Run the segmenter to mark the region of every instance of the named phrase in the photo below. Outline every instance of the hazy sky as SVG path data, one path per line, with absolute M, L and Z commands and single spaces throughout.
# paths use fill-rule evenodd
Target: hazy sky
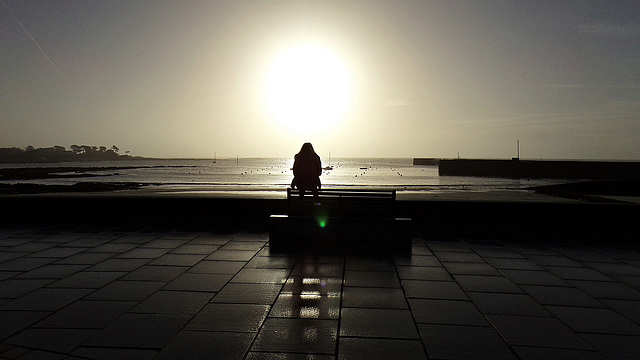
M 46 146 L 79 144 L 116 146 L 139 156 L 170 157 L 289 157 L 298 151 L 302 143 L 310 140 L 323 158 L 331 151 L 333 157 L 446 157 L 509 158 L 516 155 L 516 139 L 520 139 L 522 158 L 619 159 L 640 160 L 640 2 L 632 0 L 456 1 L 272 1 L 238 0 L 234 1 L 0 0 L 0 147 Z M 346 69 L 351 89 L 347 110 L 335 126 L 325 130 L 303 133 L 277 123 L 265 98 L 265 80 L 277 56 L 301 44 L 315 44 L 335 56 Z

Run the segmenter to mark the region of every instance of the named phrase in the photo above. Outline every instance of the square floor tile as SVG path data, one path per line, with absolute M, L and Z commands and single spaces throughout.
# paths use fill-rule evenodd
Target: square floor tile
M 165 291 L 158 291 L 140 303 L 129 312 L 135 313 L 146 313 L 169 314 L 181 314 L 194 315 L 204 307 L 213 297 L 213 293 L 199 292 Z
M 474 262 L 470 263 L 450 262 L 442 262 L 447 271 L 451 274 L 459 274 L 478 275 L 501 276 L 501 275 L 494 267 L 487 263 Z
M 8 302 L 0 306 L 0 309 L 5 310 L 40 310 L 44 311 L 48 310 L 53 311 L 58 310 L 90 293 L 93 290 L 87 289 L 72 289 L 50 288 L 41 288 L 21 297 Z
M 342 307 L 374 308 L 405 309 L 408 309 L 408 304 L 405 298 L 404 292 L 400 289 L 388 288 L 349 287 L 348 287 L 346 285 L 343 289 Z
M 263 283 L 280 284 L 284 284 L 289 274 L 290 270 L 272 269 L 248 269 L 246 268 L 241 270 L 232 278 L 231 282 L 236 283 Z
M 419 267 L 397 266 L 399 279 L 406 280 L 428 280 L 449 281 L 453 280 L 445 268 L 441 267 Z
M 417 323 L 443 324 L 456 325 L 489 326 L 489 325 L 482 315 L 473 304 L 469 301 L 438 300 L 426 299 L 408 299 L 410 308 Z
M 138 268 L 122 278 L 123 280 L 140 281 L 160 281 L 167 282 L 174 279 L 189 269 L 188 267 L 176 266 L 158 266 L 146 265 Z
M 609 309 L 572 307 L 562 306 L 546 306 L 553 314 L 575 331 L 589 333 L 596 333 L 626 335 L 640 335 L 640 326 L 636 324 L 628 319 Z
M 547 271 L 539 271 L 519 270 L 515 270 L 503 269 L 502 272 L 516 284 L 523 285 L 541 285 L 562 286 L 566 286 L 568 285 L 565 281 L 558 277 Z
M 213 298 L 212 302 L 229 303 L 263 304 L 270 305 L 274 303 L 283 285 L 275 284 L 251 284 L 229 283 Z
M 378 359 L 382 360 L 393 359 L 427 359 L 422 343 L 418 340 L 382 339 L 356 338 L 339 338 L 339 349 L 338 360 L 374 360 Z
M 492 327 L 461 326 L 455 325 L 420 324 L 419 329 L 420 335 L 430 357 L 438 359 L 516 359 L 516 357 L 498 333 Z
M 571 306 L 594 307 L 603 307 L 602 303 L 578 289 L 571 287 L 542 286 L 526 285 L 521 285 L 522 289 L 536 301 L 541 304 L 546 305 L 562 305 Z
M 164 347 L 187 322 L 191 316 L 187 315 L 167 315 L 145 314 L 125 314 L 117 320 L 104 329 L 99 331 L 96 335 L 84 343 L 83 345 L 103 347 L 122 347 L 152 349 L 160 349 Z
M 465 291 L 486 292 L 509 293 L 522 293 L 522 290 L 506 277 L 500 276 L 469 275 L 454 275 L 455 280 Z
M 410 280 L 403 280 L 402 283 L 407 298 L 441 299 L 460 300 L 468 300 L 467 296 L 456 282 L 452 281 L 432 281 Z
M 558 349 L 535 347 L 528 347 L 514 346 L 514 350 L 522 360 L 604 360 L 607 358 L 595 351 L 562 349 Z
M 334 354 L 336 349 L 337 333 L 338 320 L 308 319 L 299 319 L 267 318 L 252 347 L 251 351 L 312 353 L 315 354 Z
M 223 359 L 242 359 L 252 342 L 256 334 L 248 333 L 212 332 L 188 331 L 180 331 L 160 352 L 154 359 L 158 360 L 165 359 L 171 360 L 176 359 L 204 359 L 208 358 Z
M 22 331 L 16 335 L 4 340 L 3 343 L 34 349 L 46 350 L 63 353 L 69 353 L 84 341 L 95 334 L 96 330 L 82 329 L 40 329 L 30 328 Z
M 56 312 L 34 325 L 35 327 L 56 328 L 72 328 L 103 329 L 120 317 L 136 304 L 135 302 L 111 301 L 88 301 L 80 300 Z
M 243 261 L 223 261 L 201 261 L 197 264 L 189 269 L 188 273 L 198 273 L 219 274 L 223 274 L 234 275 L 240 271 L 247 263 Z
M 480 310 L 483 314 L 502 314 L 515 315 L 538 316 L 552 316 L 547 310 L 527 295 L 521 294 L 480 293 L 469 292 L 468 295 Z
M 140 301 L 146 298 L 158 290 L 166 284 L 163 282 L 139 281 L 131 281 L 117 280 L 95 291 L 86 297 L 87 300 L 101 300 L 124 301 Z
M 164 290 L 198 291 L 213 292 L 218 292 L 231 279 L 232 275 L 206 274 L 193 274 L 187 273 L 181 275 L 169 283 L 164 288 Z
M 269 315 L 271 317 L 298 318 L 333 319 L 338 319 L 340 315 L 340 306 L 341 300 L 340 296 L 332 296 L 322 295 L 318 292 L 308 292 L 300 294 L 282 293 L 277 299 Z
M 248 332 L 257 332 L 268 314 L 270 308 L 268 305 L 246 304 L 232 304 L 212 303 L 207 305 L 200 311 L 196 315 L 187 325 L 185 329 L 190 330 L 213 331 Z
M 545 317 L 534 317 L 503 315 L 487 315 L 488 319 L 495 327 L 505 340 L 511 345 L 533 346 L 544 347 L 551 347 L 569 349 L 578 349 L 589 350 L 592 348 L 574 332 L 569 328 L 557 319 Z
M 418 335 L 414 321 L 409 310 L 385 309 L 343 308 L 340 321 L 340 336 L 359 337 L 388 338 L 417 339 Z
M 381 272 L 359 271 L 345 271 L 344 284 L 347 286 L 373 287 L 396 288 L 400 288 L 400 283 L 397 274 L 394 272 Z

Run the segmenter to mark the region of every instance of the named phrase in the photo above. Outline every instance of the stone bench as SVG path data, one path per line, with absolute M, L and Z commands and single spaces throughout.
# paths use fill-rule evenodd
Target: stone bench
M 344 189 L 320 189 L 316 198 L 309 192 L 300 197 L 300 191 L 288 188 L 287 192 L 288 214 L 274 214 L 270 216 L 269 232 L 271 249 L 276 251 L 299 250 L 352 250 L 358 252 L 411 252 L 411 218 L 396 216 L 396 190 Z

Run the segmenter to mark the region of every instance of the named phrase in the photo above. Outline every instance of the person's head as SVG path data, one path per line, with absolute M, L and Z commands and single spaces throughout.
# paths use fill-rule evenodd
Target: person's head
M 308 142 L 303 144 L 299 153 L 300 154 L 314 154 L 315 152 L 311 143 Z

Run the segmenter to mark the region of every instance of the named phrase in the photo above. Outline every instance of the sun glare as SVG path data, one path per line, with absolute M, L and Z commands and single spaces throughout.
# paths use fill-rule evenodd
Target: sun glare
M 349 107 L 352 91 L 351 77 L 345 65 L 335 54 L 319 46 L 307 44 L 292 48 L 281 53 L 272 63 L 266 78 L 264 90 L 264 95 L 267 106 L 272 116 L 282 125 L 290 130 L 301 132 L 314 132 L 328 129 L 337 124 L 344 116 Z

